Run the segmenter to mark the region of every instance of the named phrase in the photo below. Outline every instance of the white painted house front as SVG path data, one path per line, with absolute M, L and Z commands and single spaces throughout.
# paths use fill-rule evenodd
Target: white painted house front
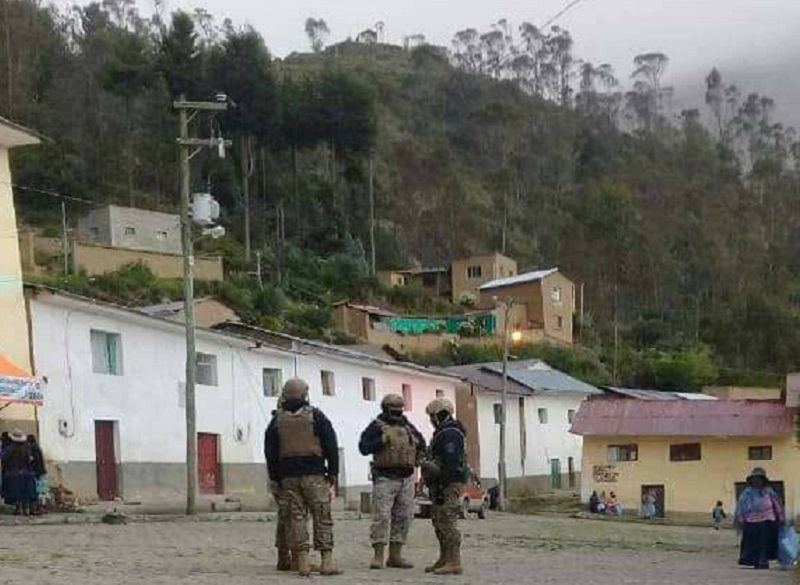
M 182 383 L 185 369 L 184 325 L 127 309 L 39 287 L 28 287 L 35 372 L 48 380 L 48 391 L 39 414 L 39 431 L 52 482 L 73 490 L 82 501 L 120 497 L 126 500 L 151 501 L 180 499 L 185 492 L 185 413 Z M 420 367 L 400 364 L 326 345 L 270 334 L 278 342 L 269 344 L 258 337 L 259 330 L 240 325 L 234 330 L 198 330 L 197 422 L 201 494 L 235 496 L 247 505 L 263 505 L 268 501 L 263 437 L 283 381 L 296 375 L 309 381 L 311 402 L 329 416 L 338 434 L 341 455 L 340 494 L 352 503 L 369 485 L 369 460 L 358 453 L 357 445 L 360 433 L 379 412 L 380 399 L 387 393 L 403 393 L 411 399 L 409 417 L 427 437 L 432 431 L 423 408 L 437 395 L 454 399 L 457 379 Z
M 506 462 L 509 494 L 530 490 L 573 489 L 579 487 L 582 455 L 582 439 L 569 432 L 573 417 L 586 397 L 601 393 L 598 389 L 563 373 L 538 360 L 515 361 L 509 364 L 508 377 L 506 440 Z M 471 464 L 475 473 L 490 484 L 496 482 L 498 476 L 502 379 L 502 365 L 497 363 L 451 367 L 447 371 L 462 378 L 457 401 L 460 420 L 465 424 L 469 438 Z

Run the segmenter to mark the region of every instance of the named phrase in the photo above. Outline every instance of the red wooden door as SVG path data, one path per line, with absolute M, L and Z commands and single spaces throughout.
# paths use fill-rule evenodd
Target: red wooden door
M 220 469 L 218 447 L 218 434 L 198 433 L 198 479 L 199 489 L 201 494 L 212 495 L 221 493 Z
M 117 465 L 115 451 L 115 441 L 114 422 L 108 421 L 95 421 L 96 464 L 97 486 L 99 499 L 105 501 L 114 500 L 117 496 Z

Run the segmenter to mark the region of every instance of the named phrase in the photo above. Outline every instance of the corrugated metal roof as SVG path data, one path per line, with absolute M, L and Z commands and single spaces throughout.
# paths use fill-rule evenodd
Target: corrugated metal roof
M 679 436 L 690 437 L 713 436 L 771 436 L 792 434 L 794 430 L 793 412 L 780 401 L 733 401 L 713 400 L 709 401 L 602 399 L 583 402 L 571 428 L 571 433 L 587 436 Z
M 348 302 L 347 300 L 342 302 L 336 303 L 332 306 L 336 307 L 344 305 L 344 306 L 373 315 L 389 317 L 397 316 L 398 314 L 381 307 Z
M 529 272 L 510 277 L 498 279 L 488 282 L 479 287 L 479 290 L 486 290 L 537 281 L 558 272 L 558 268 L 554 268 L 550 269 L 547 269 Z
M 447 372 L 460 378 L 465 381 L 482 387 L 490 391 L 498 392 L 502 392 L 502 376 L 482 369 L 482 364 L 471 364 L 467 365 L 455 366 L 446 368 Z M 529 395 L 533 393 L 531 389 L 509 378 L 508 383 L 508 392 L 517 395 Z
M 623 388 L 607 386 L 603 389 L 610 393 L 640 400 L 716 400 L 716 397 L 704 394 L 696 393 L 688 393 L 665 391 Z
M 522 394 L 539 393 L 576 393 L 586 395 L 594 395 L 601 394 L 600 390 L 594 387 L 553 368 L 541 360 L 510 361 L 508 367 L 509 389 L 514 388 L 514 392 Z M 448 368 L 448 371 L 453 373 L 491 390 L 502 391 L 502 362 L 492 362 L 491 363 L 475 364 Z
M 554 369 L 541 360 L 528 360 L 520 362 L 509 362 L 508 377 L 538 393 L 576 393 L 588 395 L 598 395 L 603 392 L 595 387 L 558 370 Z M 483 364 L 484 369 L 502 375 L 502 363 Z

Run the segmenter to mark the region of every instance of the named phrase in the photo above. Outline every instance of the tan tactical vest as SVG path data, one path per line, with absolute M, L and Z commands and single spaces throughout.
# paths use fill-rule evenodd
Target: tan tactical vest
M 285 410 L 280 410 L 277 415 L 277 429 L 279 441 L 279 458 L 307 457 L 316 456 L 320 458 L 323 454 L 322 447 L 319 439 L 314 432 L 314 424 L 313 409 L 309 407 L 304 407 L 293 413 Z
M 404 425 L 389 425 L 379 420 L 383 433 L 388 435 L 390 442 L 374 455 L 374 463 L 377 468 L 414 468 L 416 464 L 417 448 L 416 442 L 410 430 Z

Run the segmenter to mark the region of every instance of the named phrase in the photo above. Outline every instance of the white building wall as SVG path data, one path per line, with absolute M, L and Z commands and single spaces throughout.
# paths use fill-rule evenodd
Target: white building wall
M 520 421 L 519 396 L 509 394 L 508 401 L 506 447 L 507 477 L 514 478 L 549 476 L 551 472 L 551 459 L 560 459 L 562 474 L 567 474 L 569 457 L 573 459 L 575 473 L 580 472 L 582 452 L 582 438 L 569 433 L 568 411 L 573 410 L 577 412 L 584 397 L 577 394 L 553 394 L 524 397 L 526 437 L 526 454 L 523 467 Z M 501 403 L 500 393 L 481 392 L 477 397 L 478 422 L 480 437 L 480 473 L 482 478 L 498 478 L 500 426 L 495 424 L 494 405 Z M 547 409 L 547 424 L 539 423 L 538 408 Z
M 361 456 L 358 450 L 358 443 L 361 433 L 380 412 L 380 401 L 388 393 L 402 394 L 402 384 L 410 384 L 412 396 L 412 410 L 406 414 L 428 441 L 433 431 L 425 411 L 426 404 L 435 398 L 437 389 L 444 391 L 444 396 L 455 403 L 455 381 L 426 378 L 406 370 L 354 363 L 321 355 L 300 357 L 297 374 L 309 382 L 311 403 L 321 409 L 331 420 L 337 432 L 340 450 L 344 453 L 341 473 L 345 486 L 363 486 L 369 483 L 369 458 Z M 321 370 L 334 371 L 336 396 L 331 397 L 322 395 Z M 375 401 L 364 401 L 361 382 L 364 376 L 375 379 L 376 396 Z
M 185 346 L 182 326 L 107 307 L 45 294 L 30 301 L 36 372 L 48 380 L 45 402 L 39 413 L 40 437 L 48 460 L 66 463 L 95 461 L 94 420 L 117 421 L 118 463 L 179 464 L 185 462 L 185 415 L 181 384 L 185 376 Z M 262 396 L 262 368 L 281 368 L 284 381 L 297 374 L 310 384 L 310 401 L 331 419 L 343 450 L 341 486 L 367 486 L 369 460 L 358 453 L 358 440 L 362 431 L 380 411 L 380 399 L 389 392 L 402 393 L 402 383 L 411 385 L 413 409 L 407 414 L 427 438 L 432 430 L 423 409 L 439 389 L 448 398 L 454 401 L 456 380 L 366 360 L 336 357 L 326 353 L 255 349 L 253 342 L 200 330 L 197 335 L 197 351 L 216 355 L 218 386 L 196 386 L 198 432 L 219 434 L 222 464 L 264 464 L 263 436 L 278 398 Z M 120 334 L 122 349 L 122 376 L 98 374 L 92 370 L 91 329 Z M 334 371 L 336 396 L 322 396 L 321 370 Z M 375 379 L 376 395 L 374 402 L 363 400 L 362 376 Z

